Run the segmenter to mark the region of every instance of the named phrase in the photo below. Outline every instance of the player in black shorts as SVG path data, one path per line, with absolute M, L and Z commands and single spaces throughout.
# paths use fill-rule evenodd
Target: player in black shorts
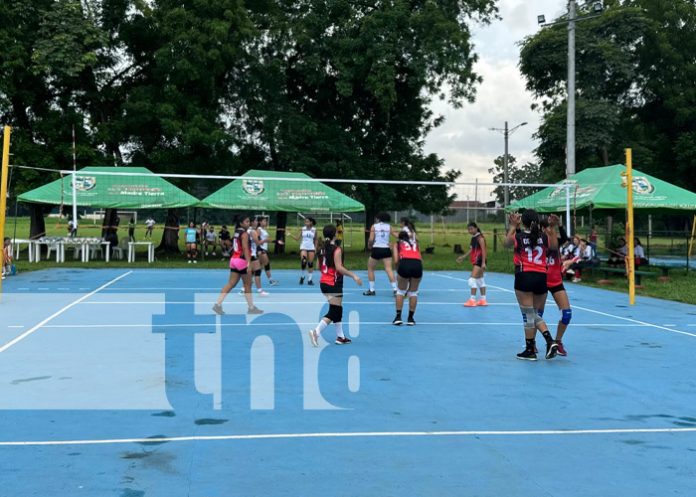
M 407 322 L 410 327 L 416 324 L 414 318 L 418 297 L 418 290 L 423 274 L 422 257 L 416 240 L 412 238 L 410 233 L 402 230 L 398 235 L 398 242 L 392 246 L 394 261 L 398 264 L 397 273 L 396 316 L 392 323 L 398 326 L 403 324 L 402 316 L 402 312 L 405 296 L 409 296 L 409 313 Z
M 537 357 L 535 338 L 537 330 L 542 333 L 547 345 L 546 358 L 551 359 L 557 355 L 557 345 L 550 334 L 547 325 L 537 311 L 547 294 L 547 249 L 557 250 L 558 242 L 554 229 L 550 228 L 549 235 L 543 232 L 540 226 L 538 212 L 528 208 L 521 217 L 517 212 L 510 215 L 510 226 L 506 239 L 505 245 L 514 248 L 515 282 L 514 286 L 515 292 L 523 317 L 525 337 L 525 350 L 517 355 L 519 359 L 536 361 Z

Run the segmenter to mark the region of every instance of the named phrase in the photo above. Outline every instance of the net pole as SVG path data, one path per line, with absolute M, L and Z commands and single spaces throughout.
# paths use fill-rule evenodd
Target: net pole
M 692 222 L 691 238 L 690 239 L 688 256 L 692 256 L 694 244 L 694 240 L 696 236 L 696 215 L 694 215 Z
M 2 260 L 3 270 L 5 265 L 4 254 L 4 241 L 5 235 L 6 213 L 7 195 L 9 175 L 10 138 L 11 134 L 11 128 L 8 126 L 4 126 L 4 133 L 0 181 L 0 239 L 2 242 L 2 255 L 0 258 Z M 0 302 L 2 298 L 2 279 L 0 279 Z
M 632 149 L 628 147 L 625 151 L 626 157 L 626 177 L 627 199 L 627 212 L 626 233 L 628 240 L 628 265 L 629 287 L 629 305 L 635 305 L 635 264 L 634 241 L 634 225 L 632 174 Z

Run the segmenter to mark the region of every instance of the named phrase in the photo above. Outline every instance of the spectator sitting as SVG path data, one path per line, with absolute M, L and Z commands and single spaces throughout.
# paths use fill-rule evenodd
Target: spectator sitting
M 585 239 L 581 239 L 577 251 L 578 255 L 572 259 L 568 260 L 563 263 L 563 269 L 565 270 L 565 274 L 573 276 L 572 280 L 574 283 L 581 282 L 581 273 L 582 269 L 589 267 L 593 265 L 594 252 L 592 248 Z
M 2 279 L 6 279 L 6 276 L 14 274 L 13 265 L 13 261 L 11 240 L 9 237 L 5 237 L 2 255 Z
M 579 249 L 580 243 L 580 238 L 576 235 L 572 237 L 572 240 L 566 247 L 565 253 L 562 254 L 564 260 L 571 260 L 580 257 Z
M 649 263 L 648 259 L 646 258 L 644 249 L 639 239 L 636 237 L 634 240 L 634 251 L 635 267 L 648 265 Z
M 232 246 L 231 236 L 226 225 L 223 225 L 219 233 L 219 237 L 221 249 L 223 257 L 229 257 Z
M 212 256 L 216 256 L 217 236 L 213 225 L 208 226 L 208 230 L 205 235 L 204 246 L 204 250 L 206 257 L 209 255 L 208 252 L 209 247 L 212 247 Z
M 621 266 L 625 264 L 625 260 L 628 250 L 625 238 L 624 237 L 620 237 L 617 242 L 616 248 L 614 250 L 610 250 L 611 254 L 608 261 L 608 266 L 613 267 L 617 267 Z

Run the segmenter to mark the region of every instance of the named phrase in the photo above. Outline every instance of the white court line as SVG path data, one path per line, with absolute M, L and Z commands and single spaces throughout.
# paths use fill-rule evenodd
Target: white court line
M 571 303 L 571 307 L 604 316 L 622 320 L 649 327 L 655 328 L 660 330 L 678 334 L 696 337 L 696 334 L 680 331 L 675 329 L 662 326 L 630 318 L 623 317 L 579 306 L 575 305 Z
M 23 340 L 38 330 L 52 320 L 83 301 L 89 298 L 103 289 L 129 275 L 133 272 L 132 271 L 128 271 L 91 292 L 83 296 L 69 304 L 31 328 L 0 347 L 0 353 L 5 351 L 17 343 Z
M 248 326 L 267 327 L 274 327 L 294 325 L 301 326 L 315 326 L 318 321 L 308 322 L 287 321 L 279 323 L 192 323 L 179 323 L 154 326 L 152 323 L 142 324 L 87 324 L 65 325 L 46 325 L 42 328 L 72 329 L 91 328 L 89 329 L 108 328 L 150 328 L 155 327 L 178 328 L 227 327 L 244 327 Z M 424 322 L 418 321 L 418 325 L 477 326 L 507 326 L 522 327 L 522 322 Z M 625 327 L 648 326 L 648 325 L 622 324 L 586 323 L 573 323 L 576 327 Z M 392 323 L 387 321 L 381 322 L 366 322 L 360 321 L 359 325 L 391 325 Z M 406 329 L 408 327 L 404 326 L 402 328 Z
M 678 334 L 696 337 L 696 334 L 682 331 L 634 319 L 620 316 L 613 314 L 595 310 L 581 306 L 579 306 L 571 302 L 571 308 L 582 310 L 607 317 L 611 317 L 617 319 L 630 322 L 638 325 L 655 328 L 663 331 L 667 331 Z M 450 276 L 437 274 L 437 276 L 457 280 L 464 281 L 463 279 Z M 511 290 L 491 285 L 492 288 L 496 288 L 508 292 L 515 293 Z
M 393 432 L 330 432 L 262 434 L 205 436 L 159 437 L 147 438 L 99 439 L 65 440 L 33 441 L 0 441 L 0 446 L 49 446 L 82 445 L 130 444 L 135 443 L 141 444 L 174 442 L 207 441 L 256 440 L 331 438 L 388 438 L 411 437 L 474 437 L 487 436 L 491 437 L 512 436 L 557 436 L 580 435 L 665 434 L 684 433 L 696 433 L 696 428 L 631 428 L 625 429 L 530 430 L 492 431 L 415 431 Z
M 214 301 L 90 301 L 88 302 L 81 302 L 82 305 L 179 305 L 189 305 L 193 304 L 210 305 L 217 303 Z M 254 302 L 262 306 L 265 303 L 269 305 L 273 304 L 300 305 L 326 304 L 325 300 L 307 301 L 275 301 L 268 297 L 257 297 Z M 372 301 L 370 302 L 356 301 L 354 302 L 343 302 L 344 305 L 393 305 L 393 301 Z M 439 306 L 452 305 L 463 306 L 463 300 L 456 302 L 418 302 L 418 306 Z M 518 306 L 518 303 L 495 303 L 489 302 L 487 306 Z M 248 305 L 244 302 L 228 301 L 224 305 Z
M 218 292 L 222 286 L 210 287 L 152 287 L 121 286 L 113 288 L 109 288 L 107 292 L 121 292 L 125 290 L 131 291 L 135 293 L 140 290 L 157 290 L 161 291 L 168 290 L 206 290 Z M 265 285 L 265 288 L 275 290 L 281 293 L 309 293 L 315 291 L 310 287 L 287 287 L 280 285 L 277 286 Z M 419 293 L 463 292 L 468 291 L 468 286 L 466 289 L 458 288 L 419 289 Z M 361 294 L 362 290 L 344 291 L 343 294 Z M 389 293 L 392 289 L 379 289 L 378 287 L 377 292 Z

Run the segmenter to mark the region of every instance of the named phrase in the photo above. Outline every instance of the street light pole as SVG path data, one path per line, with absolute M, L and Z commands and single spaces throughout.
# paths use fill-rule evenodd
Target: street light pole
M 568 105 L 567 114 L 567 167 L 566 169 L 567 177 L 574 175 L 576 171 L 575 114 L 576 81 L 575 56 L 576 13 L 576 0 L 569 0 L 568 23 L 568 67 L 567 90 Z

